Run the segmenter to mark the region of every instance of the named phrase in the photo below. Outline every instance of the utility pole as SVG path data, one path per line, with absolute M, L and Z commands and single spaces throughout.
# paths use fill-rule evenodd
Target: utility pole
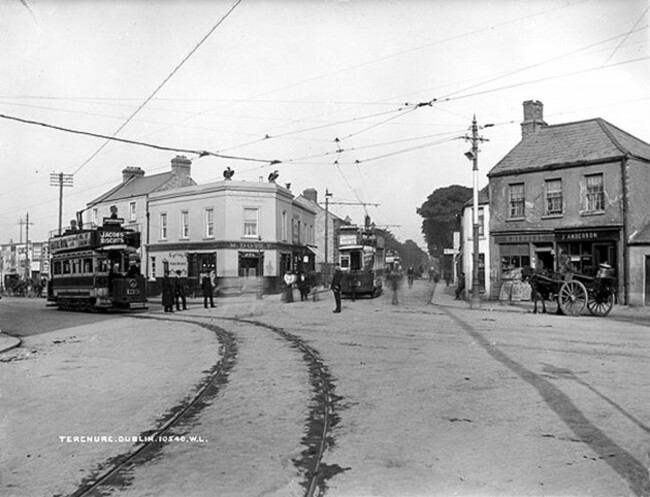
M 329 282 L 329 277 L 328 254 L 328 236 L 329 214 L 329 199 L 333 194 L 326 189 L 325 196 L 325 255 L 324 262 L 325 260 L 324 275 L 324 283 L 326 287 Z
M 25 264 L 25 280 L 28 280 L 30 277 L 30 270 L 29 247 L 29 225 L 33 223 L 29 223 L 29 214 L 27 211 L 25 225 L 26 223 L 26 252 L 25 250 L 26 255 Z
M 59 186 L 59 205 L 58 234 L 61 235 L 62 231 L 62 219 L 63 197 L 63 187 L 73 187 L 73 175 L 61 172 L 59 173 L 50 173 L 50 186 Z
M 470 307 L 475 308 L 480 308 L 479 257 L 479 234 L 478 211 L 478 158 L 479 150 L 478 146 L 479 142 L 490 141 L 478 135 L 479 126 L 477 124 L 476 117 L 474 114 L 471 129 L 471 135 L 463 138 L 470 141 L 472 146 L 470 151 L 466 152 L 465 155 L 473 164 L 473 228 L 472 232 L 473 242 L 472 275 L 472 293 L 470 303 Z M 488 124 L 481 127 L 481 129 L 493 126 L 493 124 Z

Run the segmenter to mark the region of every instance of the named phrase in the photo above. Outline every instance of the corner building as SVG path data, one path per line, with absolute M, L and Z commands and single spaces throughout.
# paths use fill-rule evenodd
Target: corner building
M 594 275 L 599 263 L 608 263 L 614 268 L 618 289 L 618 303 L 637 305 L 648 303 L 650 290 L 646 275 L 650 275 L 650 239 L 636 237 L 650 230 L 650 145 L 600 118 L 549 126 L 543 119 L 543 104 L 538 101 L 528 101 L 523 104 L 522 140 L 488 173 L 490 202 L 491 264 L 496 270 L 495 279 L 505 279 L 512 269 L 529 265 L 559 272 L 566 268 L 588 275 Z
M 246 291 L 246 286 L 259 276 L 263 277 L 266 292 L 274 292 L 279 288 L 285 271 L 314 270 L 314 233 L 315 211 L 294 199 L 290 190 L 275 183 L 224 180 L 208 184 L 190 186 L 151 193 L 149 199 L 150 230 L 148 247 L 147 273 L 159 283 L 166 270 L 173 271 L 180 270 L 182 276 L 186 277 L 191 290 L 200 293 L 200 274 L 215 270 L 217 279 L 216 283 L 221 293 Z

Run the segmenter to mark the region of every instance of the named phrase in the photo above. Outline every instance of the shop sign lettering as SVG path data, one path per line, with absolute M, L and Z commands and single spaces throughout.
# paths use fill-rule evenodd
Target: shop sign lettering
M 115 245 L 124 244 L 124 232 L 118 232 L 104 231 L 100 233 L 100 245 Z

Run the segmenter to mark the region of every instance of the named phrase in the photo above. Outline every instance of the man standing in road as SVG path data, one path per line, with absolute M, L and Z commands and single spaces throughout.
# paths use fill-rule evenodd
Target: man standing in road
M 335 264 L 335 268 L 331 284 L 331 289 L 334 295 L 336 306 L 333 312 L 336 313 L 341 313 L 341 293 L 342 273 L 339 264 Z
M 202 278 L 201 284 L 203 297 L 204 297 L 204 307 L 208 309 L 208 299 L 210 302 L 210 307 L 214 308 L 213 289 L 212 281 L 209 274 L 205 273 Z

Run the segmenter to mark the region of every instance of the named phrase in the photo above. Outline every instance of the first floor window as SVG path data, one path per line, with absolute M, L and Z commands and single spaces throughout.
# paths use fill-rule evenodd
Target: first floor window
M 167 238 L 167 214 L 165 213 L 161 213 L 160 216 L 160 239 L 162 240 L 166 240 Z
M 214 237 L 214 209 L 209 208 L 205 210 L 205 236 L 210 238 Z
M 91 220 L 92 224 L 97 225 L 98 223 L 98 210 L 97 208 L 93 208 L 92 211 L 92 218 Z
M 129 203 L 129 219 L 131 222 L 136 221 L 137 218 L 136 203 L 137 202 L 133 201 Z
M 181 238 L 185 239 L 189 237 L 189 212 L 187 211 L 181 211 Z
M 525 202 L 524 189 L 524 183 L 520 183 L 516 184 L 511 184 L 509 192 L 509 218 L 520 218 L 524 217 L 524 206 Z
M 547 180 L 545 185 L 546 189 L 546 215 L 562 214 L 563 208 L 562 179 L 553 179 L 551 180 Z
M 586 190 L 586 211 L 600 211 L 604 210 L 604 200 L 603 177 L 602 172 L 601 174 L 597 174 L 585 176 Z
M 258 236 L 258 208 L 244 208 L 244 236 L 250 237 L 251 236 Z

